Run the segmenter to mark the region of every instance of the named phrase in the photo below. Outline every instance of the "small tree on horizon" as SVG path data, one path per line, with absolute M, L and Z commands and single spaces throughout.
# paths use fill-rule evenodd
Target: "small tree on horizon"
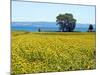
M 39 27 L 38 32 L 41 32 L 41 29 Z
M 93 30 L 93 26 L 94 25 L 90 24 L 88 30 L 90 32 L 94 31 Z
M 56 18 L 57 20 L 56 21 L 59 26 L 60 31 L 64 32 L 68 32 L 66 31 L 70 32 L 74 30 L 76 25 L 76 19 L 74 19 L 72 14 L 68 13 L 64 13 L 66 14 L 59 14 Z

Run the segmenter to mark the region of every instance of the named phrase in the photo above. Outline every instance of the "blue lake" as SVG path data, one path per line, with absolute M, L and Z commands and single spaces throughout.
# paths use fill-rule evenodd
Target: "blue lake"
M 57 23 L 55 22 L 12 22 L 11 25 L 12 31 L 18 30 L 25 31 L 37 32 L 39 28 L 41 31 L 59 31 L 59 26 L 55 24 Z M 76 26 L 74 30 L 75 31 L 86 32 L 88 30 L 89 24 L 76 24 Z M 96 27 L 93 23 L 94 31 L 96 30 Z

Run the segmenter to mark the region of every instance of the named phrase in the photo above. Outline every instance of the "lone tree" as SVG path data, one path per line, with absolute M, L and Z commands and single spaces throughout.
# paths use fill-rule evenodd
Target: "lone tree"
M 93 26 L 94 25 L 90 24 L 88 30 L 90 32 L 94 31 L 93 30 Z
M 65 32 L 70 32 L 74 30 L 76 25 L 76 19 L 74 19 L 72 14 L 68 13 L 64 13 L 66 14 L 60 14 L 56 17 L 57 21 L 56 19 L 57 25 L 59 25 L 59 27 L 60 31 Z
M 38 32 L 41 32 L 41 29 L 39 27 Z

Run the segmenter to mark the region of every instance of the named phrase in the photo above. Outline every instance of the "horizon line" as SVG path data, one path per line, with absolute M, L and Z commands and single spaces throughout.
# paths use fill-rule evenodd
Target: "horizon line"
M 56 21 L 11 21 L 11 23 L 14 22 L 52 22 L 50 23 L 55 22 L 56 24 Z M 94 24 L 97 25 L 95 23 L 75 23 L 78 24 Z

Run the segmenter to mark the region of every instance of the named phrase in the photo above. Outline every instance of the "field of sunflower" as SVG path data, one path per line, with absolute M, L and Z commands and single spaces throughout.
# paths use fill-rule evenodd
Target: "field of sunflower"
M 50 72 L 58 72 L 65 71 L 82 70 L 95 69 L 96 67 L 96 49 L 95 42 L 96 37 L 95 36 L 95 32 L 20 32 L 14 31 L 16 32 L 12 32 L 12 51 L 11 60 L 12 64 L 11 65 L 12 69 L 12 73 L 13 75 L 20 74 L 33 73 Z

